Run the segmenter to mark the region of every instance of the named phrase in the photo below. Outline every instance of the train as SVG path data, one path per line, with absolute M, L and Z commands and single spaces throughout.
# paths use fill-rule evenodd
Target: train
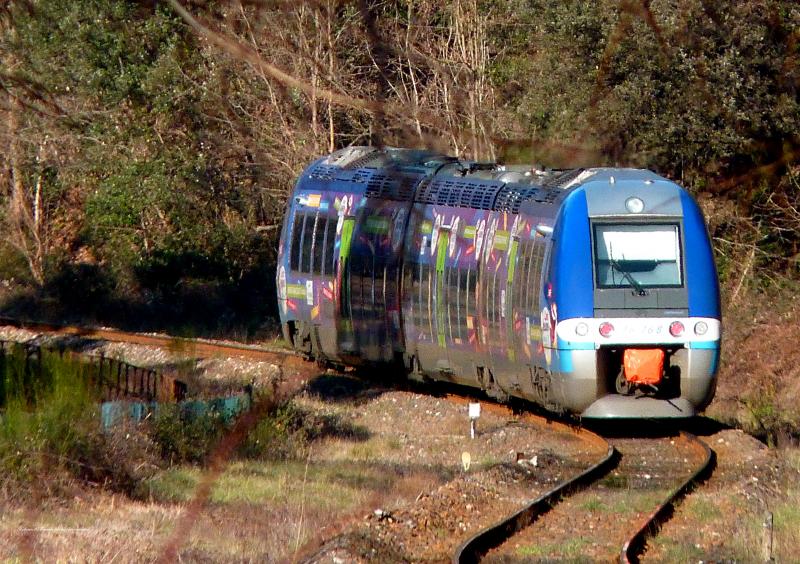
M 689 418 L 701 412 L 714 397 L 720 353 L 721 325 L 719 283 L 707 226 L 698 204 L 683 187 L 651 171 L 628 168 L 547 169 L 538 165 L 513 165 L 465 160 L 422 149 L 351 146 L 315 160 L 299 175 L 288 202 L 279 243 L 276 282 L 283 337 L 298 351 L 326 364 L 394 370 L 421 381 L 439 380 L 480 388 L 495 399 L 521 398 L 553 411 L 590 419 Z

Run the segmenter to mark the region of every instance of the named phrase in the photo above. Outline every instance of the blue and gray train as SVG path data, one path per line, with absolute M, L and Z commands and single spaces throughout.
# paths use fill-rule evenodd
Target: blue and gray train
M 721 324 L 718 279 L 708 234 L 700 208 L 686 190 L 651 171 L 623 168 L 553 170 L 467 161 L 423 150 L 364 147 L 349 147 L 315 161 L 300 174 L 289 200 L 280 241 L 277 278 L 279 307 L 284 335 L 299 351 L 326 363 L 397 368 L 418 379 L 443 380 L 484 389 L 491 397 L 520 397 L 551 409 L 589 418 L 686 418 L 704 409 L 714 396 L 720 351 Z

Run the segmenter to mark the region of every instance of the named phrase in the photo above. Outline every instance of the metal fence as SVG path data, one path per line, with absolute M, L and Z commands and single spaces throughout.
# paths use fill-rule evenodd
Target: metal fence
M 140 400 L 146 402 L 179 402 L 185 399 L 187 391 L 186 383 L 153 369 L 139 367 L 123 361 L 101 355 L 97 356 L 70 351 L 60 347 L 45 347 L 40 345 L 0 340 L 0 359 L 4 362 L 12 355 L 21 356 L 18 351 L 24 351 L 24 365 L 19 367 L 24 373 L 27 379 L 41 379 L 43 370 L 42 353 L 47 351 L 80 363 L 86 367 L 85 375 L 91 387 L 98 390 L 101 401 L 132 400 Z

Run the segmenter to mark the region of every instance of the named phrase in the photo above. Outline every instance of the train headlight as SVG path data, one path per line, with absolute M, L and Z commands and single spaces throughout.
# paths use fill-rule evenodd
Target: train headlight
M 627 210 L 631 213 L 641 213 L 644 209 L 644 201 L 637 197 L 629 197 L 625 202 L 625 206 Z
M 587 324 L 583 322 L 581 322 L 577 324 L 575 328 L 575 332 L 577 335 L 582 337 L 587 335 L 589 330 L 589 328 Z
M 701 321 L 696 323 L 694 327 L 694 331 L 696 335 L 701 336 L 706 334 L 708 330 L 708 326 L 706 322 Z
M 670 334 L 674 337 L 679 337 L 683 334 L 685 329 L 683 324 L 679 321 L 675 321 L 670 324 L 669 329 Z
M 614 332 L 614 328 L 612 324 L 608 322 L 602 322 L 599 327 L 599 332 L 601 336 L 607 338 L 611 336 Z

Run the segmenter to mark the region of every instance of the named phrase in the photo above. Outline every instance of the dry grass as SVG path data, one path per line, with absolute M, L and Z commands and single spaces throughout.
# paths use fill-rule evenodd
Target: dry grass
M 233 460 L 214 483 L 208 499 L 179 543 L 177 554 L 181 559 L 220 561 L 238 560 L 267 561 L 290 559 L 301 552 L 311 539 L 328 537 L 349 520 L 359 519 L 376 507 L 390 507 L 435 488 L 444 478 L 441 474 L 419 465 L 401 463 L 397 457 L 401 445 L 397 436 L 352 432 L 361 428 L 349 422 L 350 405 L 345 404 L 333 409 L 314 409 L 304 405 L 302 419 L 313 427 L 294 456 L 286 460 Z M 183 520 L 206 470 L 187 464 L 166 468 L 144 482 L 138 490 L 149 502 L 140 502 L 99 490 L 89 494 L 79 485 L 75 487 L 76 497 L 50 498 L 42 508 L 35 503 L 0 503 L 0 561 L 17 557 L 33 560 L 141 562 L 161 558 L 174 533 L 176 523 Z
M 796 321 L 800 315 L 800 303 L 795 287 L 774 287 L 766 291 L 749 291 L 735 308 L 728 311 L 724 317 L 723 352 L 716 397 L 707 411 L 710 416 L 735 425 L 776 443 L 785 443 L 793 437 L 800 437 L 800 404 L 795 400 L 800 394 L 800 348 L 792 344 L 800 342 L 800 326 Z

